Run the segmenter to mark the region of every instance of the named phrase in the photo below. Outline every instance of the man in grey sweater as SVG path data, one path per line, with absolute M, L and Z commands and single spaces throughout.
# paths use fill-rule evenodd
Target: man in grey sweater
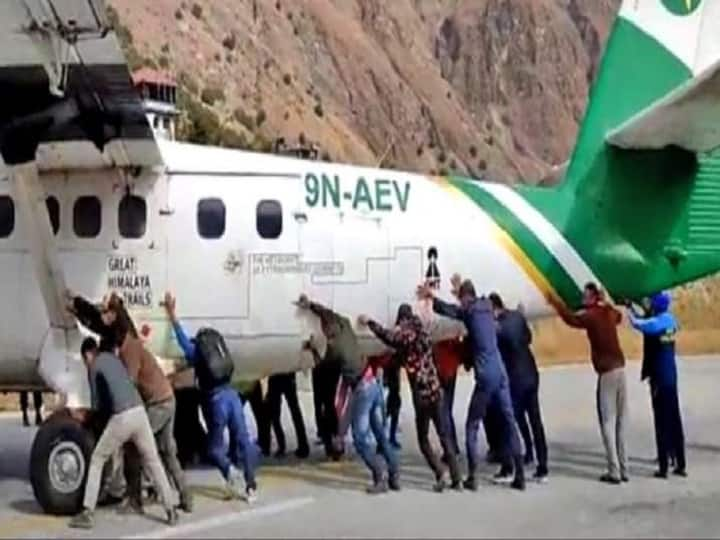
M 143 465 L 150 474 L 154 484 L 160 494 L 169 525 L 176 525 L 178 518 L 177 509 L 177 495 L 171 487 L 158 453 L 154 437 L 143 402 L 125 367 L 117 356 L 110 352 L 100 352 L 94 339 L 88 337 L 82 344 L 81 353 L 88 370 L 94 411 L 110 418 L 93 452 L 86 485 L 82 512 L 74 517 L 70 523 L 70 527 L 90 529 L 94 525 L 93 514 L 96 507 L 103 467 L 107 460 L 127 442 L 133 442 L 141 456 Z

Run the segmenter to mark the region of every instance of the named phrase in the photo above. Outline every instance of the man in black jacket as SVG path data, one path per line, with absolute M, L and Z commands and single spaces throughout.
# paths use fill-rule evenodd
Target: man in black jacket
M 538 395 L 539 387 L 539 375 L 534 356 L 530 348 L 532 335 L 524 315 L 520 311 L 507 309 L 498 293 L 493 293 L 489 295 L 498 324 L 498 346 L 508 374 L 513 404 L 516 420 L 524 441 L 525 449 L 525 464 L 533 463 L 533 441 L 537 460 L 537 468 L 534 477 L 538 482 L 544 482 L 547 478 L 547 448 Z

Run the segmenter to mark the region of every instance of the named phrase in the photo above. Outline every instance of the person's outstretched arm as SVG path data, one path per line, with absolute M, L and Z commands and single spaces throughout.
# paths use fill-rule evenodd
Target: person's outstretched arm
M 174 297 L 168 293 L 165 298 L 165 307 L 169 318 L 172 324 L 176 339 L 184 355 L 187 362 L 191 365 L 194 363 L 196 356 L 196 346 L 188 337 L 184 329 L 178 319 L 176 313 L 176 301 Z

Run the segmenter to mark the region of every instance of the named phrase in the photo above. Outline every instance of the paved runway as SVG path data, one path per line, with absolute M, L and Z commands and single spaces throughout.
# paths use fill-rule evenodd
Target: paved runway
M 589 365 L 544 370 L 541 385 L 543 413 L 550 445 L 550 482 L 546 485 L 529 484 L 527 492 L 520 493 L 484 482 L 478 493 L 431 493 L 432 475 L 422 459 L 416 443 L 411 405 L 406 387 L 402 415 L 402 455 L 404 491 L 371 498 L 363 492 L 369 476 L 359 462 L 324 463 L 318 446 L 309 462 L 267 460 L 259 472 L 260 499 L 252 508 L 241 502 L 222 502 L 218 491 L 219 475 L 211 469 L 189 471 L 196 496 L 196 513 L 182 516 L 178 527 L 168 528 L 158 521 L 162 509 L 151 506 L 148 517 L 120 517 L 111 510 L 98 511 L 96 529 L 88 534 L 67 528 L 67 519 L 40 515 L 27 479 L 28 456 L 34 430 L 21 427 L 19 416 L 0 416 L 2 452 L 0 462 L 0 537 L 152 537 L 157 538 L 332 537 L 720 537 L 720 362 L 712 359 L 692 359 L 681 364 L 681 393 L 688 444 L 689 478 L 662 481 L 652 478 L 655 454 L 648 391 L 640 382 L 637 363 L 628 368 L 631 421 L 629 443 L 631 483 L 621 486 L 607 486 L 596 481 L 603 467 L 603 456 L 594 403 L 595 378 Z M 472 380 L 465 375 L 459 382 L 455 421 L 462 427 Z M 311 395 L 303 392 L 302 401 L 309 433 L 314 434 Z M 487 466 L 483 476 L 488 479 L 496 469 Z M 293 434 L 289 417 L 286 432 Z

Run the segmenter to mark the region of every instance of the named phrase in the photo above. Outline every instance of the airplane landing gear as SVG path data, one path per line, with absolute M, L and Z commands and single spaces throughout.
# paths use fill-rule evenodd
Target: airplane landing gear
M 37 432 L 32 446 L 30 462 L 30 478 L 33 492 L 38 502 L 46 513 L 57 515 L 73 515 L 81 509 L 86 478 L 95 441 L 92 432 L 64 413 L 48 419 Z

